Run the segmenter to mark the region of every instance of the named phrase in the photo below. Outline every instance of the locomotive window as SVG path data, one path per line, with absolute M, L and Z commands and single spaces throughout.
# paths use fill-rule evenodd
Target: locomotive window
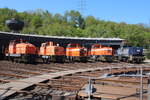
M 46 43 L 44 43 L 43 42 L 42 47 L 46 47 Z
M 80 45 L 78 44 L 70 44 L 66 47 L 80 47 Z

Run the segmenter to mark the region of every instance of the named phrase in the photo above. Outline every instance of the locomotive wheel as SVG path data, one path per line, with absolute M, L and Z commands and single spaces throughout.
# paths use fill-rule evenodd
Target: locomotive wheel
M 65 61 L 63 56 L 56 56 L 56 62 L 60 63 L 64 63 Z
M 99 57 L 97 55 L 95 58 L 95 62 L 98 62 L 99 61 Z
M 80 61 L 85 63 L 86 61 L 87 63 L 87 57 L 82 57 L 81 56 Z
M 34 62 L 34 57 L 33 59 L 32 55 L 21 55 L 21 61 L 27 64 L 35 63 Z
M 10 57 L 10 61 L 14 62 L 14 58 L 12 57 Z
M 133 62 L 128 59 L 127 61 L 128 63 L 132 63 Z
M 50 60 L 49 58 L 43 58 L 42 61 L 43 59 L 43 63 L 47 64 L 51 61 Z
M 70 56 L 72 57 L 69 57 L 69 62 L 73 63 L 74 61 L 74 57 Z
M 45 63 L 47 64 L 50 63 L 50 59 L 48 58 L 49 59 L 45 59 Z
M 140 62 L 141 64 L 141 60 L 140 59 L 136 59 L 136 61 L 135 62 L 139 64 Z
M 121 57 L 120 55 L 117 59 L 117 60 L 122 61 L 123 61 L 122 55 Z
M 26 63 L 28 63 L 28 60 L 26 56 L 25 55 L 21 55 L 23 56 L 21 57 L 23 62 Z
M 42 59 L 43 63 L 45 63 L 45 59 L 43 57 Z
M 92 57 L 92 61 L 95 62 L 99 61 L 98 60 L 98 56 L 94 55 Z
M 112 58 L 106 58 L 106 61 L 110 63 L 113 62 Z
M 19 63 L 18 58 L 14 58 L 14 62 Z
M 8 56 L 6 56 L 6 60 L 11 61 L 10 57 Z
M 45 63 L 45 59 L 41 59 L 43 60 L 43 63 Z
M 1 48 L 0 46 L 0 60 L 6 59 L 5 58 L 5 46 L 3 44 Z

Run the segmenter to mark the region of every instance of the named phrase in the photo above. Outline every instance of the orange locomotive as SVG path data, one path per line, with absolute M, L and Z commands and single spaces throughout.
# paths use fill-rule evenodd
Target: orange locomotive
M 110 47 L 103 46 L 99 44 L 94 44 L 93 46 L 92 44 L 91 52 L 90 53 L 92 54 L 90 54 L 92 58 L 96 61 L 99 60 L 103 61 L 107 61 L 111 62 L 113 58 L 113 49 L 114 48 Z
M 45 42 L 47 43 L 42 43 L 40 49 L 40 53 L 39 54 L 42 58 L 44 63 L 48 63 L 50 61 L 64 62 L 65 56 L 65 51 L 64 47 L 59 46 L 57 45 L 53 42 Z
M 78 59 L 83 62 L 86 62 L 88 57 L 88 55 L 87 48 L 83 47 L 79 44 L 68 44 L 67 48 L 66 49 L 66 55 L 69 60 L 70 61 L 74 61 Z
M 19 62 L 22 61 L 28 63 L 33 63 L 35 59 L 36 53 L 37 55 L 37 50 L 35 46 L 32 44 L 28 43 L 24 40 L 20 39 L 21 40 L 12 40 L 9 44 L 8 49 L 7 47 L 6 52 L 5 54 L 7 58 L 13 61 Z

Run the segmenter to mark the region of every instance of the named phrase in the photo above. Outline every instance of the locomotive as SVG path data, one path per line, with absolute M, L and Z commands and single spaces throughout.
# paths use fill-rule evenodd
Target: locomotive
M 66 56 L 69 61 L 72 62 L 76 60 L 79 60 L 83 62 L 86 62 L 88 58 L 88 53 L 87 48 L 84 47 L 79 44 L 75 44 L 72 43 L 68 44 L 68 45 L 66 49 Z
M 113 48 L 112 47 L 108 47 L 98 44 L 93 44 L 90 52 L 92 53 L 90 55 L 93 60 L 98 61 L 98 60 L 103 61 L 112 62 L 113 60 Z
M 54 44 L 56 43 L 49 41 L 51 42 L 42 43 L 40 49 L 40 53 L 39 54 L 43 60 L 44 63 L 47 63 L 51 61 L 62 62 L 64 62 L 65 56 L 65 51 L 64 47 L 62 47 L 57 44 Z
M 122 61 L 136 63 L 141 63 L 145 58 L 144 59 L 143 47 L 121 47 L 123 48 L 119 48 L 117 51 L 117 57 L 119 61 Z
M 24 40 L 20 39 L 18 40 L 14 40 L 10 41 L 9 45 L 8 46 L 5 50 L 5 55 L 7 59 L 13 61 L 18 62 L 22 62 L 22 61 L 26 63 L 33 63 L 35 60 L 37 53 L 37 48 L 32 44 L 31 44 Z

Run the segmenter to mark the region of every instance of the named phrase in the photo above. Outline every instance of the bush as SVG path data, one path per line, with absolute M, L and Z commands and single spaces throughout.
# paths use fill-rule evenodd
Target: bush
M 150 48 L 148 48 L 145 53 L 146 58 L 149 59 L 150 59 Z

